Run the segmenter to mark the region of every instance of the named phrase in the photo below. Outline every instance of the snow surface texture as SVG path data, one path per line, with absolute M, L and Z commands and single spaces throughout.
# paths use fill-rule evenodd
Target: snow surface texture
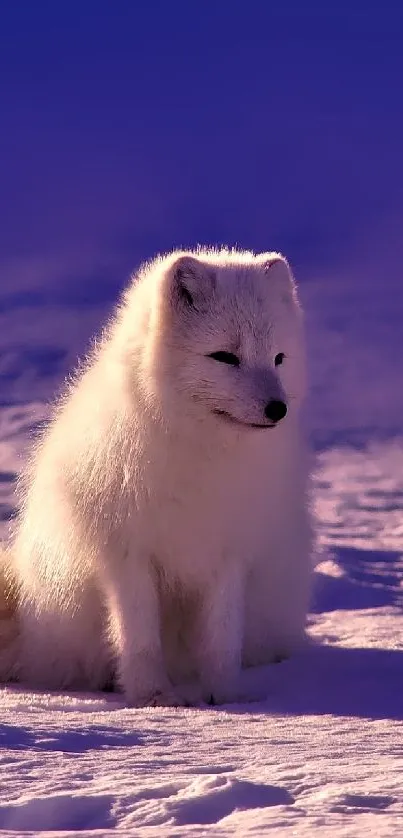
M 403 390 L 401 380 L 403 339 L 397 316 L 403 293 L 393 282 L 381 288 L 347 280 L 305 284 L 301 289 L 308 315 L 313 393 L 308 415 L 317 452 L 315 500 L 319 523 L 319 553 L 310 623 L 312 647 L 297 659 L 244 673 L 245 687 L 263 698 L 254 704 L 219 708 L 127 710 L 118 695 L 43 694 L 9 686 L 0 693 L 0 835 L 103 835 L 180 836 L 274 835 L 391 836 L 403 835 L 403 554 Z M 34 305 L 27 308 L 0 305 L 0 537 L 5 537 L 13 511 L 13 484 L 33 428 L 47 416 L 44 400 L 50 397 L 104 315 L 100 309 Z

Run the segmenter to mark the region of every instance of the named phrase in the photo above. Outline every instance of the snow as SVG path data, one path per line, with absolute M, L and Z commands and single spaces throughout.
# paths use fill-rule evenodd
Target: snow
M 401 365 L 403 338 L 397 316 L 403 293 L 398 284 L 384 277 L 382 287 L 359 277 L 355 283 L 348 274 L 304 283 L 301 289 L 307 311 L 312 383 L 309 423 L 315 450 L 314 502 L 318 520 L 318 560 L 309 624 L 310 646 L 292 660 L 244 672 L 244 686 L 255 702 L 219 708 L 133 710 L 126 707 L 120 696 L 112 694 L 41 693 L 7 685 L 0 694 L 0 835 L 98 835 L 181 836 L 283 835 L 314 836 L 401 836 L 403 829 L 403 447 Z M 106 307 L 59 302 L 0 300 L 0 537 L 6 538 L 14 507 L 13 486 L 33 430 L 47 415 L 46 404 L 104 316 Z

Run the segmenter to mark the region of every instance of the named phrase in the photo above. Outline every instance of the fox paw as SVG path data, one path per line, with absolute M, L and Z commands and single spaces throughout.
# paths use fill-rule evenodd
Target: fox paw
M 175 689 L 170 687 L 164 688 L 155 688 L 147 694 L 131 694 L 126 692 L 126 699 L 129 706 L 138 708 L 151 707 L 189 707 L 196 703 Z
M 177 691 L 173 690 L 157 690 L 146 702 L 144 706 L 153 707 L 187 707 L 191 706 L 191 702 Z

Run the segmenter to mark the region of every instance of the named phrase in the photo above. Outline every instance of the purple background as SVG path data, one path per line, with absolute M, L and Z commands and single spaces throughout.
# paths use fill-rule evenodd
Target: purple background
M 198 242 L 228 242 L 256 248 L 283 247 L 304 271 L 344 259 L 381 225 L 396 224 L 402 210 L 403 86 L 403 11 L 397 3 L 317 2 L 187 2 L 63 2 L 56 4 L 25 1 L 2 5 L 0 31 L 1 136 L 0 173 L 0 260 L 61 260 L 60 276 L 49 284 L 49 295 L 106 295 L 113 281 L 107 267 L 92 270 L 95 256 L 102 264 L 116 259 L 126 271 L 156 250 Z M 2 281 L 1 296 L 16 291 L 15 279 Z M 27 277 L 27 285 L 32 293 L 37 283 Z

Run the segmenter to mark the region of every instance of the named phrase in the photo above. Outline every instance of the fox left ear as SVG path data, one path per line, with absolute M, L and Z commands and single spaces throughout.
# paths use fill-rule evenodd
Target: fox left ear
M 189 309 L 202 310 L 203 307 L 214 292 L 216 284 L 216 278 L 213 269 L 194 256 L 185 254 L 177 258 L 171 267 L 172 289 L 173 298 L 176 305 Z
M 266 273 L 270 273 L 274 275 L 274 271 L 276 271 L 277 276 L 281 271 L 285 277 L 291 275 L 291 271 L 288 263 L 285 257 L 281 253 L 275 252 L 266 252 L 258 255 L 258 259 Z
M 276 282 L 283 290 L 283 298 L 285 302 L 296 301 L 296 286 L 291 269 L 286 259 L 282 254 L 274 252 L 262 253 L 258 258 L 264 271 L 268 276 L 271 282 Z

